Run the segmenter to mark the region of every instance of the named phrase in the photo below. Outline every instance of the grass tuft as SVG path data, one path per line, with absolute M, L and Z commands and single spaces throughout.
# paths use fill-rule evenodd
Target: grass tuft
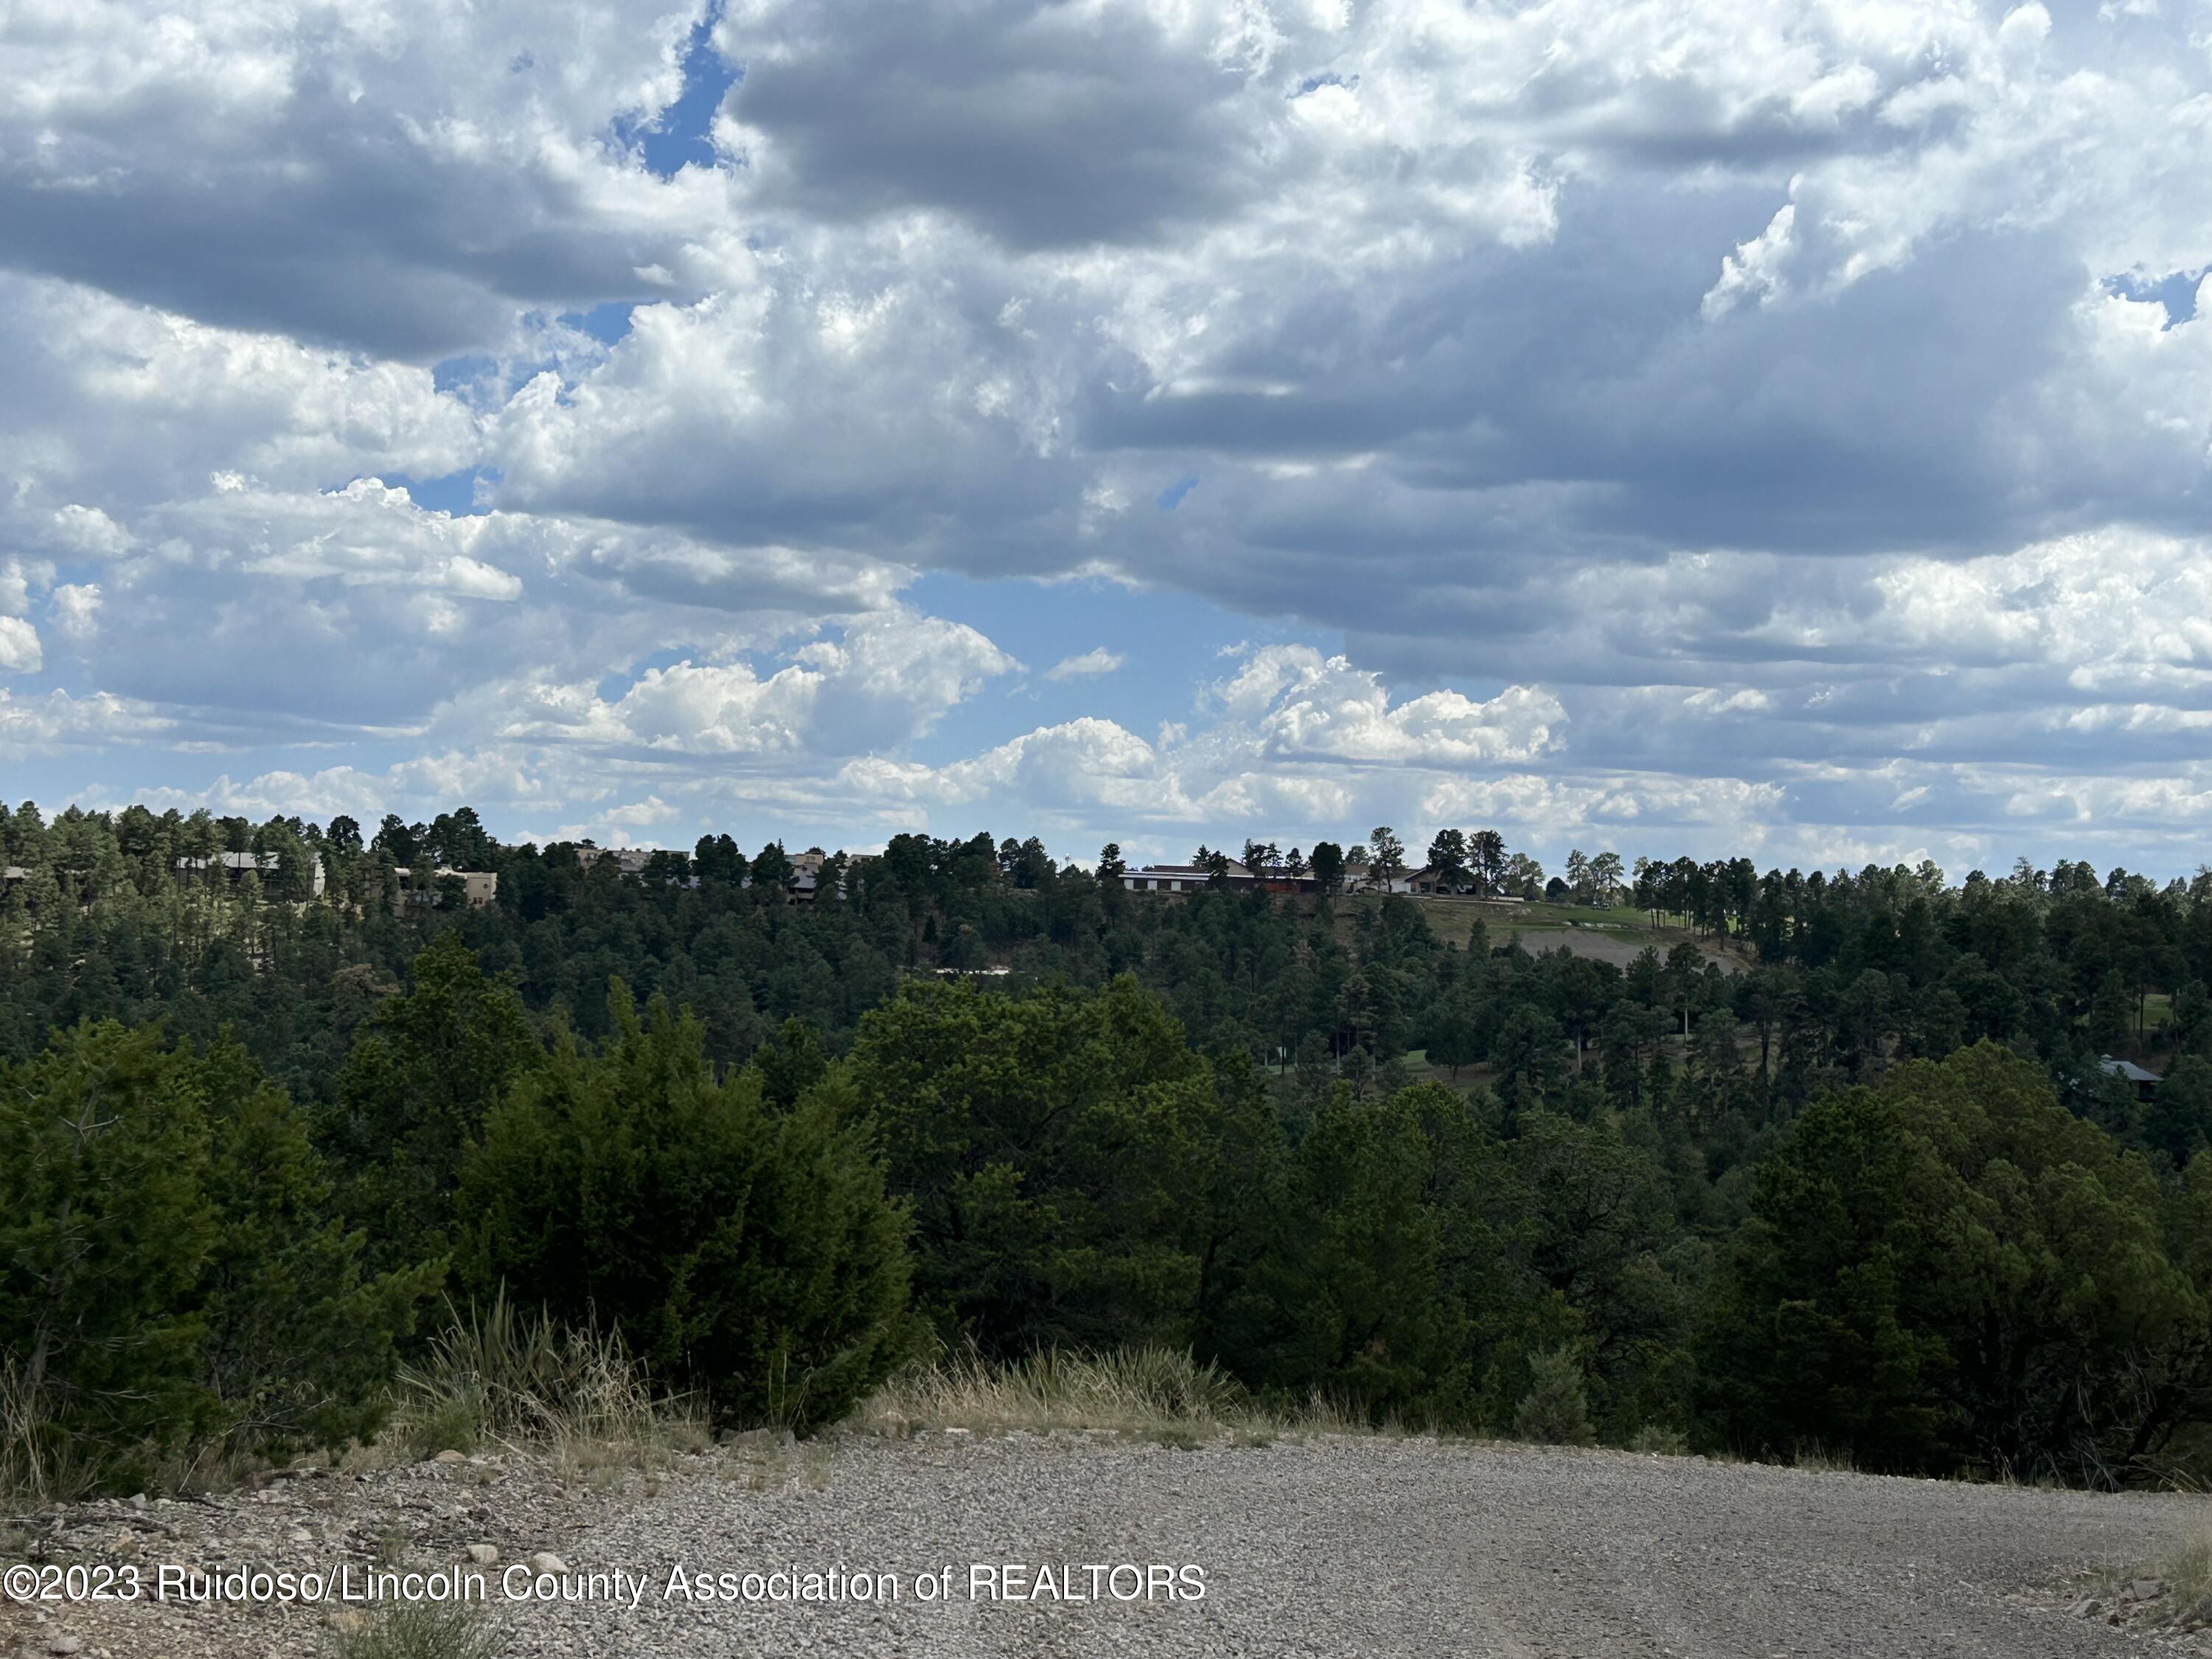
M 34 1506 L 82 1498 L 102 1486 L 109 1471 L 59 1431 L 48 1419 L 38 1395 L 11 1358 L 0 1358 L 0 1500 L 12 1506 Z
M 459 1604 L 410 1604 L 393 1607 L 382 1615 L 336 1632 L 330 1644 L 331 1659 L 495 1659 L 505 1649 L 498 1632 L 477 1611 Z
M 1800 1469 L 1824 1473 L 1856 1473 L 1856 1466 L 1848 1449 L 1834 1449 L 1816 1442 L 1798 1443 L 1791 1459 L 1792 1466 Z
M 2173 1623 L 2197 1621 L 2212 1622 L 2212 1521 L 2201 1527 L 2188 1544 L 2140 1576 L 2158 1577 L 2167 1584 L 2166 1620 Z
M 586 1467 L 650 1462 L 654 1452 L 675 1447 L 696 1448 L 708 1443 L 703 1425 L 690 1401 L 656 1396 L 643 1367 L 629 1354 L 618 1332 L 560 1326 L 543 1310 L 534 1317 L 520 1312 L 501 1291 L 485 1309 L 452 1310 L 448 1328 L 433 1340 L 422 1364 L 402 1367 L 397 1378 L 396 1430 L 402 1443 L 420 1458 L 448 1449 L 469 1453 L 486 1443 L 550 1446 Z
M 887 1382 L 855 1415 L 854 1426 L 869 1432 L 899 1436 L 926 1429 L 961 1428 L 983 1431 L 1105 1430 L 1190 1444 L 1223 1431 L 1263 1426 L 1244 1389 L 1216 1364 L 1198 1362 L 1187 1351 L 1147 1347 L 1093 1354 L 1048 1349 L 1012 1362 L 992 1362 L 973 1353 L 913 1365 Z

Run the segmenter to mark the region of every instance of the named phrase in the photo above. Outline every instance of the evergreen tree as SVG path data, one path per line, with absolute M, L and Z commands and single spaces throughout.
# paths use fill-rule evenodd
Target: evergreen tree
M 368 1231 L 370 1263 L 379 1272 L 405 1268 L 446 1252 L 462 1153 L 509 1082 L 541 1054 L 514 990 L 485 976 L 457 930 L 442 933 L 414 961 L 414 982 L 406 994 L 378 1005 L 337 1080 L 337 1100 L 322 1139 L 339 1172 L 338 1206 L 351 1224 Z
M 621 1330 L 664 1382 L 706 1389 L 718 1419 L 732 1425 L 776 1421 L 804 1433 L 842 1416 L 897 1364 L 908 1337 L 904 1211 L 886 1199 L 866 1125 L 848 1085 L 825 1079 L 785 1110 L 765 1100 L 759 1073 L 749 1069 L 718 1083 L 705 1054 L 703 1027 L 656 1001 L 642 1018 L 619 983 L 611 995 L 616 1036 L 597 1054 L 566 1040 L 544 1066 L 523 1074 L 489 1118 L 463 1173 L 464 1281 L 480 1297 L 500 1287 L 571 1322 L 605 1319 Z
M 133 1031 L 112 1023 L 78 1028 L 31 1061 L 0 1071 L 0 1359 L 11 1373 L 46 1458 L 75 1449 L 83 1460 L 125 1458 L 143 1445 L 173 1444 L 210 1425 L 216 1404 L 201 1382 L 200 1352 L 205 1326 L 193 1296 L 222 1226 L 208 1190 L 209 1133 L 201 1085 L 151 1028 Z

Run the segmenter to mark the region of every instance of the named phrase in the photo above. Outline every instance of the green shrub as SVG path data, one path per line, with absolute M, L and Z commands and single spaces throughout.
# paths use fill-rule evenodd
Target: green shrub
M 204 1097 L 190 1070 L 152 1029 L 131 1032 L 109 1023 L 58 1036 L 42 1055 L 0 1072 L 0 1357 L 12 1362 L 18 1416 L 36 1444 L 27 1455 L 40 1463 L 75 1452 L 126 1455 L 143 1444 L 173 1443 L 211 1423 L 215 1412 L 198 1366 L 204 1330 L 197 1291 L 222 1225 L 208 1190 L 209 1136 Z
M 402 1376 L 406 1391 L 398 1427 L 402 1444 L 416 1458 L 429 1458 L 446 1449 L 466 1454 L 474 1451 L 485 1435 L 485 1415 L 481 1398 L 466 1384 L 441 1389 L 427 1380 L 418 1382 Z
M 495 1659 L 505 1650 L 505 1643 L 479 1610 L 460 1604 L 422 1603 L 397 1606 L 359 1625 L 336 1632 L 330 1643 L 331 1659 Z
M 862 1018 L 848 1070 L 861 1103 L 881 1127 L 893 1190 L 913 1204 L 918 1298 L 947 1340 L 973 1342 L 994 1359 L 1056 1346 L 1094 1352 L 1124 1346 L 1184 1346 L 1198 1337 L 1211 1260 L 1215 1285 L 1233 1256 L 1224 1204 L 1254 1190 L 1250 1182 L 1224 1183 L 1225 1124 L 1212 1071 L 1159 1000 L 1127 975 L 1094 993 L 1055 984 L 1013 998 L 963 984 L 914 983 Z
M 1942 1060 L 1897 1066 L 1876 1085 L 1815 1101 L 1753 1180 L 1751 1205 L 1711 1316 L 1704 1364 L 1709 1401 L 1741 1449 L 1778 1455 L 1805 1444 L 1866 1469 L 1936 1471 L 1969 1466 L 2018 1478 L 2109 1483 L 2150 1473 L 2177 1430 L 2212 1410 L 2212 1165 L 2165 1187 L 2147 1159 L 2065 1109 L 2041 1069 L 1985 1042 Z
M 198 1077 L 210 1104 L 211 1135 L 208 1176 L 220 1227 L 203 1275 L 201 1305 L 205 1326 L 201 1370 L 228 1427 L 244 1431 L 257 1450 L 278 1455 L 304 1443 L 332 1448 L 374 1435 L 384 1415 L 399 1340 L 412 1332 L 416 1310 L 447 1276 L 442 1259 L 373 1276 L 364 1270 L 365 1238 L 347 1230 L 332 1211 L 332 1182 L 309 1139 L 306 1117 L 283 1091 L 262 1079 L 241 1048 L 226 1042 L 197 1061 Z
M 804 1432 L 842 1417 L 891 1371 L 906 1350 L 906 1214 L 884 1195 L 882 1173 L 848 1091 L 834 1077 L 808 1090 L 787 1112 L 773 1108 L 751 1070 L 717 1081 L 705 1055 L 702 1026 L 656 1001 L 642 1020 L 619 984 L 611 997 L 617 1036 L 597 1054 L 566 1041 L 543 1070 L 522 1077 L 492 1115 L 463 1173 L 459 1208 L 465 1230 L 464 1279 L 480 1296 L 501 1285 L 574 1326 L 607 1321 L 662 1382 L 700 1390 L 724 1424 L 776 1422 Z
M 520 1000 L 510 986 L 487 977 L 458 931 L 447 931 L 415 957 L 410 990 L 378 1002 L 336 1078 L 337 1103 L 322 1121 L 322 1142 L 338 1174 L 337 1205 L 349 1224 L 367 1231 L 373 1265 L 391 1270 L 446 1255 L 450 1251 L 453 1201 L 465 1147 L 479 1134 L 484 1117 L 515 1076 L 542 1057 Z
M 437 1267 L 364 1279 L 359 1236 L 344 1233 L 326 1212 L 330 1187 L 292 1103 L 227 1043 L 205 1053 L 166 1044 L 159 1030 L 103 1023 L 57 1034 L 43 1054 L 0 1072 L 0 1354 L 10 1449 L 0 1462 L 0 1477 L 33 1490 L 141 1480 L 166 1453 L 222 1442 L 227 1451 L 277 1455 L 304 1443 L 337 1445 L 375 1426 L 394 1349 Z
M 1627 1449 L 1639 1454 L 1675 1456 L 1687 1455 L 1688 1438 L 1682 1430 L 1660 1424 L 1647 1424 L 1639 1428 L 1628 1443 Z
M 1344 1091 L 1322 1104 L 1279 1183 L 1274 1232 L 1253 1302 L 1271 1315 L 1245 1338 L 1252 1377 L 1273 1400 L 1291 1401 L 1318 1395 L 1376 1425 L 1387 1421 L 1453 1424 L 1467 1417 L 1470 1331 L 1464 1303 L 1454 1295 L 1446 1254 L 1448 1215 L 1431 1197 L 1439 1175 L 1437 1146 L 1425 1117 L 1430 1092 L 1416 1088 L 1382 1102 L 1356 1102 Z
M 1532 1385 L 1516 1409 L 1513 1429 L 1517 1438 L 1549 1444 L 1588 1445 L 1594 1440 L 1582 1367 L 1569 1347 L 1530 1356 Z

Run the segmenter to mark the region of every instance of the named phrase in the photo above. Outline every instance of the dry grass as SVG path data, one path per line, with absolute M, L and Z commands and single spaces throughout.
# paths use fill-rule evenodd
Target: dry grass
M 1790 1462 L 1793 1467 L 1805 1470 L 1823 1473 L 1856 1473 L 1856 1466 L 1848 1449 L 1833 1449 L 1816 1441 L 1798 1443 Z
M 25 1380 L 13 1359 L 0 1360 L 0 1501 L 13 1506 L 32 1507 L 76 1499 L 98 1488 L 106 1471 L 52 1427 L 35 1389 Z
M 413 1455 L 425 1458 L 447 1449 L 467 1453 L 487 1443 L 550 1449 L 579 1473 L 650 1466 L 674 1452 L 702 1449 L 711 1438 L 695 1401 L 658 1395 L 617 1332 L 558 1326 L 543 1310 L 534 1317 L 519 1312 L 501 1291 L 485 1310 L 451 1310 L 452 1321 L 420 1364 L 402 1367 L 396 1382 L 395 1440 Z
M 2199 1621 L 2212 1623 L 2212 1520 L 2206 1521 L 2181 1550 L 2126 1577 L 2158 1578 L 2167 1587 L 2160 1608 L 2163 1622 L 2176 1624 Z
M 1261 1409 L 1236 1381 L 1212 1363 L 1200 1364 L 1186 1351 L 1150 1347 L 1093 1354 L 1049 1350 L 1010 1362 L 991 1362 L 972 1353 L 915 1364 L 889 1382 L 849 1421 L 860 1431 L 901 1437 L 923 1430 L 962 1429 L 980 1432 L 1102 1431 L 1184 1446 L 1224 1439 L 1239 1443 L 1261 1443 L 1282 1434 L 1376 1432 L 1370 1423 L 1318 1396 L 1304 1410 L 1291 1414 Z

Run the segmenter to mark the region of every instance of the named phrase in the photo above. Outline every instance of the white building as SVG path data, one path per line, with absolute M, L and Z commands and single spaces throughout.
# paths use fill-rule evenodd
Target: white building
M 428 903 L 438 899 L 438 883 L 447 877 L 456 877 L 463 882 L 465 902 L 469 908 L 487 908 L 496 900 L 497 879 L 496 872 L 468 872 L 440 866 L 430 872 L 430 884 L 423 887 L 403 886 L 402 902 Z M 408 883 L 414 872 L 408 866 L 394 866 L 394 872 L 403 884 Z
M 1213 872 L 1204 866 L 1191 865 L 1156 865 L 1123 872 L 1122 885 L 1128 890 L 1186 894 L 1211 885 Z M 1241 864 L 1231 860 L 1226 866 L 1225 884 L 1233 887 L 1249 887 L 1255 882 L 1251 872 Z

